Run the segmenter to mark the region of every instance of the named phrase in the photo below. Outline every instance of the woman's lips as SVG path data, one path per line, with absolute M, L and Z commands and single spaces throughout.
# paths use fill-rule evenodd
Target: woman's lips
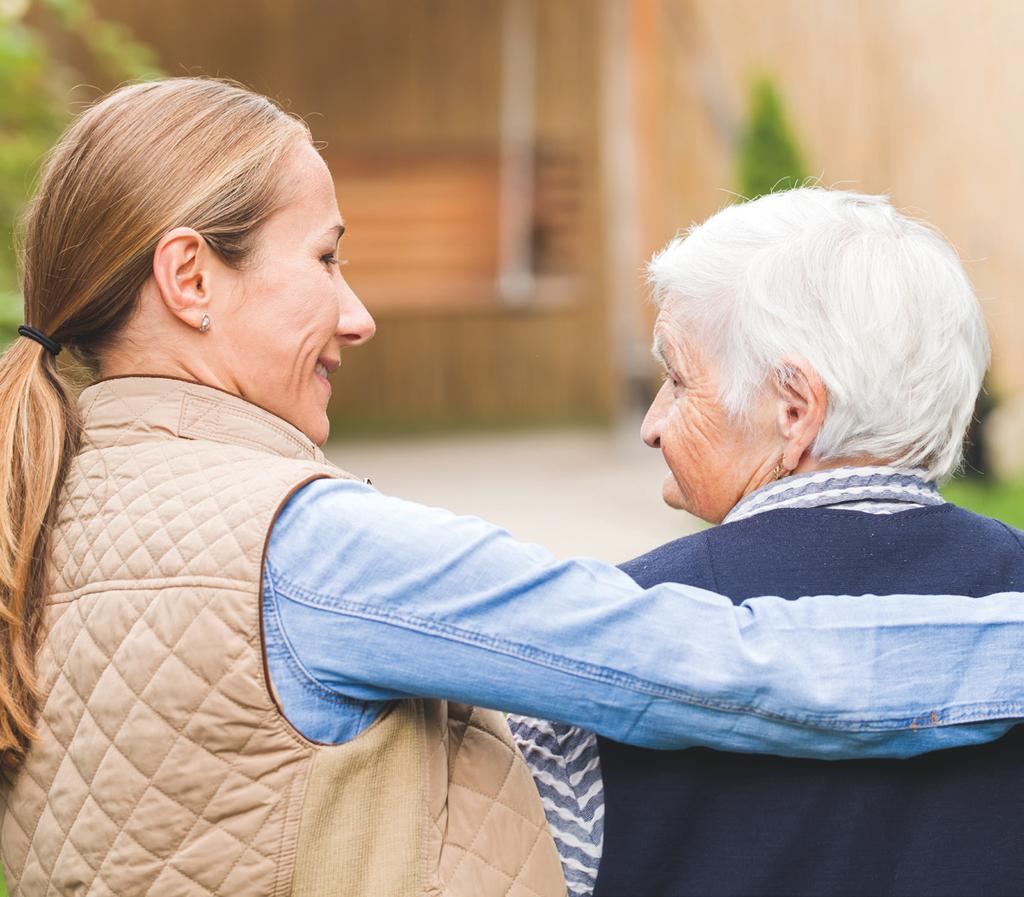
M 339 366 L 340 362 L 322 358 L 317 360 L 314 370 L 315 374 L 327 388 L 330 393 L 331 387 L 328 377 Z

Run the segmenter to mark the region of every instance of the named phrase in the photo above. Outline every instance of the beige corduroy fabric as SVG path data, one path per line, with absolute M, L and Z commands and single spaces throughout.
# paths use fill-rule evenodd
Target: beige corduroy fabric
M 175 895 L 405 897 L 420 895 L 533 897 L 565 894 L 560 867 L 535 788 L 499 714 L 431 700 L 399 702 L 354 740 L 338 747 L 312 744 L 297 734 L 280 714 L 266 680 L 260 621 L 262 562 L 270 526 L 287 497 L 312 477 L 343 476 L 302 433 L 270 413 L 217 389 L 167 378 L 133 377 L 100 381 L 79 398 L 85 437 L 62 494 L 55 534 L 46 639 L 38 661 L 43 700 L 39 737 L 19 770 L 0 787 L 0 850 L 12 895 Z

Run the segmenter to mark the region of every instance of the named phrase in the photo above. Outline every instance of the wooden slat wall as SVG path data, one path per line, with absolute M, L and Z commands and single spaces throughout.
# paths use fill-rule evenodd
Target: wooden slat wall
M 782 88 L 813 171 L 825 181 L 890 194 L 898 205 L 918 210 L 953 239 L 986 303 L 994 343 L 997 387 L 1024 394 L 1024 303 L 1018 295 L 1024 272 L 1017 224 L 1024 197 L 1024 80 L 1014 77 L 1024 33 L 1024 5 L 1016 0 L 864 0 L 620 0 L 657 17 L 661 42 L 650 58 L 662 77 L 643 95 L 655 97 L 662 114 L 646 116 L 641 150 L 656 199 L 644 240 L 654 246 L 730 201 L 726 190 L 734 185 L 733 142 L 752 76 L 772 72 Z M 158 48 L 168 71 L 231 75 L 279 98 L 309 117 L 315 132 L 338 158 L 405 148 L 443 153 L 496 144 L 499 129 L 501 0 L 305 0 L 182 0 L 172 5 L 120 0 L 97 0 L 97 5 Z M 487 289 L 474 294 L 479 307 L 465 313 L 383 312 L 377 341 L 350 360 L 349 407 L 378 419 L 409 413 L 409 391 L 389 371 L 411 369 L 433 391 L 416 399 L 425 414 L 448 420 L 464 408 L 479 416 L 512 415 L 514 409 L 614 408 L 615 375 L 608 350 L 608 271 L 601 266 L 601 216 L 618 210 L 604 207 L 597 170 L 600 147 L 600 11 L 607 5 L 599 0 L 534 0 L 538 18 L 537 137 L 541 145 L 564 146 L 579 159 L 582 273 L 575 294 L 558 314 L 496 312 Z M 453 358 L 500 357 L 511 343 L 541 353 L 536 369 L 550 372 L 548 385 L 498 372 L 453 385 Z M 353 256 L 350 275 L 358 287 L 360 262 Z
M 340 208 L 353 227 L 346 275 L 358 292 L 362 285 L 378 320 L 378 336 L 367 346 L 346 354 L 332 407 L 336 432 L 455 424 L 608 419 L 616 403 L 616 378 L 611 359 L 600 253 L 583 250 L 600 242 L 597 140 L 600 105 L 596 18 L 591 0 L 537 0 L 537 142 L 573 160 L 571 173 L 553 168 L 544 174 L 549 195 L 544 212 L 552 221 L 574 218 L 578 233 L 557 233 L 540 258 L 558 273 L 578 265 L 555 302 L 517 310 L 500 306 L 493 277 L 497 210 L 478 181 L 498 158 L 502 0 L 338 0 L 331 2 L 264 0 L 181 0 L 173 5 L 97 0 L 100 11 L 125 23 L 158 50 L 163 66 L 173 74 L 199 73 L 232 77 L 281 100 L 306 117 L 337 174 Z M 360 230 L 389 227 L 376 213 L 402 214 L 391 198 L 373 197 L 375 170 L 366 160 L 402 157 L 413 160 L 398 182 L 410 191 L 410 214 L 428 215 L 431 190 L 462 194 L 451 219 L 437 218 L 437 226 L 450 228 L 451 242 L 425 240 L 398 221 L 390 250 L 384 240 L 363 239 L 367 255 L 359 258 Z M 404 251 L 419 261 L 380 277 L 390 252 L 405 239 Z M 452 166 L 462 157 L 480 168 L 453 176 Z M 454 270 L 462 286 L 443 287 Z M 469 228 L 469 208 L 480 217 L 478 227 Z M 571 179 L 575 198 L 563 195 Z
M 342 255 L 347 259 L 345 274 L 366 302 L 380 312 L 411 308 L 455 311 L 467 305 L 478 309 L 495 305 L 495 285 L 499 274 L 500 157 L 492 146 L 476 150 L 440 151 L 425 149 L 357 156 L 337 154 L 328 158 L 347 225 Z M 550 276 L 578 277 L 583 271 L 583 210 L 584 176 L 578 155 L 555 147 L 537 147 L 532 204 L 532 241 L 539 292 L 548 289 Z
M 442 307 L 453 311 L 466 304 L 493 305 L 498 264 L 498 156 L 492 152 L 431 154 L 424 151 L 360 157 L 342 156 L 328 158 L 347 225 L 341 253 L 347 260 L 345 275 L 368 305 L 378 310 L 414 307 Z
M 608 370 L 594 370 L 608 359 L 603 321 L 582 318 L 570 311 L 527 310 L 517 314 L 487 312 L 433 315 L 386 313 L 377 317 L 381 336 L 362 349 L 343 355 L 343 374 L 336 378 L 333 405 L 334 435 L 367 430 L 387 430 L 472 424 L 501 425 L 601 421 L 608 418 Z

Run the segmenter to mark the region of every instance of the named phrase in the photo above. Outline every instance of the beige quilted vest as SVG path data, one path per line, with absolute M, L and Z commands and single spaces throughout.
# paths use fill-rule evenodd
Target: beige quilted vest
M 354 740 L 338 747 L 314 744 L 299 736 L 281 715 L 267 683 L 260 632 L 261 567 L 268 532 L 281 505 L 296 488 L 315 477 L 343 476 L 299 430 L 256 406 L 212 388 L 165 378 L 133 377 L 100 381 L 79 398 L 85 437 L 64 489 L 54 539 L 47 636 L 37 663 L 44 701 L 36 742 L 17 774 L 2 786 L 0 850 L 12 895 L 172 895 L 403 897 L 421 895 L 539 897 L 565 894 L 559 862 L 534 785 L 500 714 L 432 700 L 400 701 Z

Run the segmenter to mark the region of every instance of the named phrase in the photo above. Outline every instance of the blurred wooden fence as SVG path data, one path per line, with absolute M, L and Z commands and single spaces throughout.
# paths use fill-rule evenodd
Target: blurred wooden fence
M 350 279 L 379 315 L 378 339 L 345 360 L 351 377 L 340 384 L 337 413 L 352 421 L 521 419 L 613 413 L 622 373 L 635 377 L 646 362 L 616 349 L 642 341 L 645 329 L 638 285 L 643 258 L 681 228 L 732 201 L 735 142 L 753 77 L 768 72 L 780 87 L 812 172 L 826 183 L 891 194 L 895 203 L 936 223 L 956 244 L 985 302 L 995 349 L 995 383 L 999 392 L 1024 394 L 1024 254 L 1019 247 L 1017 222 L 1024 199 L 1024 93 L 1019 47 L 1024 39 L 1024 4 L 1016 0 L 554 0 L 220 0 L 181 0 L 173 5 L 97 0 L 97 5 L 156 47 L 167 70 L 232 76 L 286 101 L 309 119 L 337 175 L 341 208 L 352 224 Z M 525 302 L 503 303 L 494 268 L 501 266 L 501 215 L 496 181 L 510 88 L 521 82 L 520 110 L 529 109 L 534 163 L 529 227 L 534 274 L 546 274 Z M 528 67 L 507 66 L 509 35 L 528 32 Z
M 484 423 L 609 419 L 616 402 L 601 252 L 585 250 L 603 239 L 599 158 L 600 97 L 595 88 L 599 49 L 590 0 L 348 0 L 326 3 L 267 0 L 182 0 L 173 7 L 122 0 L 99 0 L 97 6 L 155 48 L 167 72 L 229 76 L 282 100 L 307 118 L 336 179 L 339 204 L 350 230 L 341 244 L 345 275 L 378 319 L 378 335 L 368 346 L 345 353 L 332 407 L 335 432 Z M 502 103 L 520 79 L 528 91 L 530 186 L 521 236 L 532 267 L 529 292 L 510 303 L 501 291 L 501 202 Z M 525 27 L 534 72 L 502 71 L 511 11 Z

